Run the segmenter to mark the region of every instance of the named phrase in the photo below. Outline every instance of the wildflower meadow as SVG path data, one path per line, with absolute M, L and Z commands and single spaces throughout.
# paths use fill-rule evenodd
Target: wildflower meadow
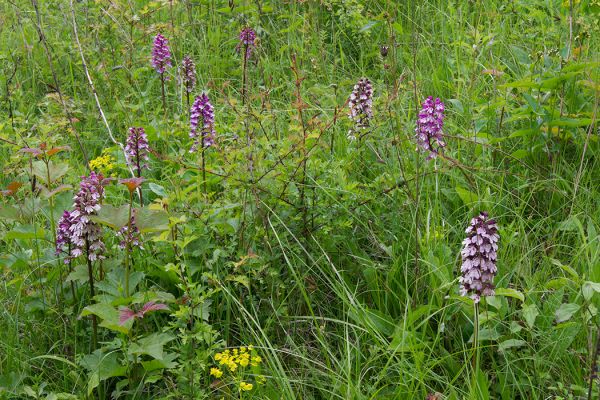
M 600 125 L 600 0 L 2 0 L 0 8 L 0 399 L 91 400 L 115 399 L 432 400 L 600 400 Z

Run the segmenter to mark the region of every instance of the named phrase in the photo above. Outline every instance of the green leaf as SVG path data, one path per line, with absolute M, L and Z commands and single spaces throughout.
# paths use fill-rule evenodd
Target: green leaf
M 121 364 L 118 359 L 118 352 L 113 352 L 105 354 L 100 349 L 91 354 L 84 356 L 79 363 L 89 372 L 90 377 L 88 383 L 88 395 L 98 386 L 100 382 L 113 377 L 126 376 L 127 372 L 127 367 Z
M 523 340 L 517 339 L 509 339 L 504 341 L 499 344 L 498 349 L 501 352 L 503 352 L 510 348 L 519 347 L 520 347 L 526 344 L 527 342 Z
M 495 291 L 495 295 L 498 296 L 502 296 L 516 298 L 520 300 L 522 302 L 524 302 L 525 298 L 523 293 L 517 290 L 510 288 L 496 288 Z
M 66 281 L 67 282 L 76 281 L 80 283 L 84 283 L 88 282 L 89 278 L 87 267 L 88 266 L 82 265 L 77 265 L 71 273 L 67 276 Z
M 133 318 L 122 325 L 119 322 L 119 311 L 111 305 L 107 303 L 97 303 L 89 306 L 85 307 L 81 314 L 81 317 L 87 316 L 92 314 L 98 316 L 102 320 L 99 326 L 101 326 L 114 331 L 127 334 L 133 325 Z
M 100 210 L 97 213 L 97 215 L 90 216 L 90 219 L 94 222 L 107 226 L 115 230 L 119 230 L 120 229 L 128 224 L 129 205 L 123 205 L 119 207 L 115 207 L 109 204 L 107 204 L 102 206 Z
M 33 239 L 40 239 L 44 237 L 44 229 L 40 226 L 36 226 L 29 224 L 25 225 L 21 225 L 16 227 L 12 230 L 6 233 L 4 237 L 5 240 L 16 239 L 24 240 Z
M 535 324 L 535 320 L 539 314 L 539 310 L 535 304 L 530 304 L 528 305 L 523 305 L 522 310 L 522 314 L 525 321 L 529 327 L 529 328 L 533 328 Z
M 135 343 L 132 343 L 129 349 L 129 354 L 136 355 L 148 355 L 158 360 L 163 360 L 163 348 L 165 344 L 174 339 L 172 335 L 165 333 L 154 333 L 139 340 Z
M 479 200 L 477 194 L 470 191 L 461 187 L 462 186 L 456 186 L 455 189 L 457 193 L 465 205 L 476 202 Z
M 600 283 L 597 282 L 587 281 L 583 283 L 582 288 L 582 292 L 584 297 L 588 302 L 593 296 L 594 292 L 599 293 L 600 293 Z
M 164 187 L 153 182 L 150 182 L 148 186 L 149 186 L 150 190 L 157 195 L 163 197 L 167 197 L 167 193 L 164 188 Z
M 548 125 L 551 126 L 577 127 L 582 127 L 588 126 L 592 124 L 593 120 L 589 118 L 559 118 L 561 119 L 556 119 L 549 122 Z
M 156 210 L 145 207 L 136 209 L 135 220 L 137 226 L 141 233 L 156 232 L 164 231 L 169 229 L 169 218 L 167 213 L 163 210 Z
M 43 161 L 35 161 L 32 165 L 32 171 L 35 176 L 47 185 L 56 182 L 68 172 L 69 168 L 69 164 L 65 163 L 55 163 L 49 160 L 48 169 Z M 48 174 L 49 176 L 49 182 L 48 179 Z
M 527 157 L 529 153 L 527 150 L 523 149 L 520 149 L 515 151 L 510 154 L 511 157 L 519 160 Z
M 0 205 L 0 219 L 8 221 L 8 220 L 15 221 L 19 219 L 19 216 L 20 212 L 18 208 L 18 207 L 11 205 Z
M 567 321 L 580 309 L 580 305 L 572 303 L 563 303 L 558 308 L 555 313 L 555 318 L 557 323 L 559 323 Z

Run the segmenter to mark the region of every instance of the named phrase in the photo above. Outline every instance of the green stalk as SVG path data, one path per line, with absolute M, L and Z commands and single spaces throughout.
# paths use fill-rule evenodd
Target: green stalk
M 129 279 L 130 271 L 129 264 L 130 242 L 127 236 L 131 234 L 131 228 L 132 230 L 131 221 L 133 202 L 133 191 L 130 190 L 130 201 L 128 213 L 128 220 L 127 231 L 125 239 L 125 245 L 126 243 L 125 250 L 125 295 L 128 299 L 129 295 Z

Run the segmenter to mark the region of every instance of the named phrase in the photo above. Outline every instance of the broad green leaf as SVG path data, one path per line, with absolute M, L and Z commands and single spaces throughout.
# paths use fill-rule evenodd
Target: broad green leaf
M 44 237 L 44 229 L 40 226 L 28 224 L 26 225 L 21 225 L 16 227 L 12 230 L 6 233 L 4 237 L 5 240 L 16 239 L 26 240 L 29 239 L 40 239 Z
M 529 153 L 527 150 L 523 149 L 520 149 L 515 151 L 510 154 L 511 157 L 519 160 L 527 157 Z
M 113 377 L 126 376 L 127 372 L 127 367 L 121 364 L 119 361 L 117 352 L 105 353 L 100 349 L 91 354 L 85 356 L 81 359 L 80 363 L 85 369 L 89 371 L 88 394 L 89 394 L 98 386 L 100 382 Z
M 498 351 L 503 352 L 510 348 L 519 347 L 520 347 L 526 344 L 527 342 L 523 340 L 517 339 L 509 339 L 502 342 L 498 345 Z
M 558 308 L 555 313 L 555 318 L 557 323 L 565 322 L 572 318 L 573 315 L 580 309 L 580 305 L 572 303 L 563 303 Z
M 599 293 L 600 293 L 600 283 L 598 282 L 587 281 L 583 283 L 582 287 L 582 291 L 584 298 L 588 301 L 593 297 L 594 293 L 594 292 Z
M 165 333 L 154 333 L 139 340 L 131 344 L 129 350 L 129 354 L 136 355 L 148 355 L 158 360 L 163 360 L 163 348 L 165 344 L 174 339 L 172 335 Z
M 157 184 L 153 182 L 150 182 L 148 186 L 149 186 L 150 190 L 157 195 L 163 197 L 167 197 L 167 193 L 163 186 Z
M 153 232 L 157 232 L 164 231 L 169 229 L 169 218 L 167 213 L 163 210 L 155 210 L 145 207 L 136 209 L 135 220 L 137 226 L 141 233 Z
M 462 186 L 456 186 L 455 189 L 457 193 L 465 205 L 476 202 L 479 200 L 477 194 L 470 191 L 461 187 Z
M 86 265 L 80 264 L 82 265 L 77 265 L 70 274 L 66 277 L 66 282 L 76 281 L 81 283 L 85 283 L 88 282 L 89 278 L 88 270 Z
M 115 207 L 109 204 L 107 204 L 102 206 L 100 210 L 96 214 L 98 215 L 90 216 L 90 219 L 95 222 L 109 227 L 115 230 L 119 230 L 120 229 L 128 224 L 129 205 L 123 205 L 119 207 Z
M 105 327 L 114 331 L 127 334 L 133 324 L 133 320 L 128 321 L 122 325 L 119 322 L 119 311 L 111 305 L 106 303 L 96 303 L 89 306 L 85 307 L 81 314 L 82 317 L 94 314 L 102 320 L 99 326 Z
M 498 296 L 502 296 L 515 298 L 519 299 L 523 303 L 525 299 L 523 293 L 517 290 L 510 288 L 496 288 L 495 291 L 495 295 Z
M 583 127 L 588 126 L 592 124 L 593 120 L 589 118 L 559 118 L 561 119 L 556 119 L 549 122 L 548 125 L 551 126 L 577 127 Z
M 529 327 L 529 328 L 533 328 L 535 324 L 535 320 L 539 314 L 539 310 L 535 304 L 530 304 L 528 305 L 523 305 L 522 310 L 522 314 L 525 321 Z
M 32 165 L 32 171 L 34 175 L 47 185 L 56 182 L 68 172 L 69 168 L 69 164 L 65 163 L 55 163 L 49 160 L 48 169 L 43 161 L 35 161 Z

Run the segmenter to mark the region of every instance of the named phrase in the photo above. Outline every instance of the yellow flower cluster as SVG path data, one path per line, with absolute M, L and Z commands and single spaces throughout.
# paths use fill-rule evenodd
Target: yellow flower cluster
M 103 173 L 105 175 L 109 175 L 114 166 L 115 159 L 109 154 L 105 151 L 103 151 L 101 156 L 89 161 L 90 170 Z
M 218 379 L 229 373 L 234 384 L 239 385 L 239 392 L 252 391 L 256 384 L 261 385 L 265 384 L 267 379 L 263 374 L 257 374 L 261 371 L 259 367 L 262 362 L 262 358 L 257 353 L 251 345 L 225 350 L 222 352 L 215 354 L 214 359 L 218 364 L 217 366 L 210 368 L 210 375 Z M 248 382 L 248 380 L 253 375 L 255 383 Z M 251 370 L 245 367 L 252 366 Z
M 210 371 L 210 375 L 214 376 L 216 378 L 220 378 L 223 374 L 223 372 L 218 368 L 211 368 Z
M 227 367 L 231 372 L 235 372 L 240 367 L 246 367 L 249 365 L 256 367 L 262 362 L 262 358 L 258 355 L 252 356 L 253 347 L 251 345 L 247 347 L 243 346 L 232 350 L 228 349 L 215 355 L 215 361 L 219 362 L 219 365 Z

